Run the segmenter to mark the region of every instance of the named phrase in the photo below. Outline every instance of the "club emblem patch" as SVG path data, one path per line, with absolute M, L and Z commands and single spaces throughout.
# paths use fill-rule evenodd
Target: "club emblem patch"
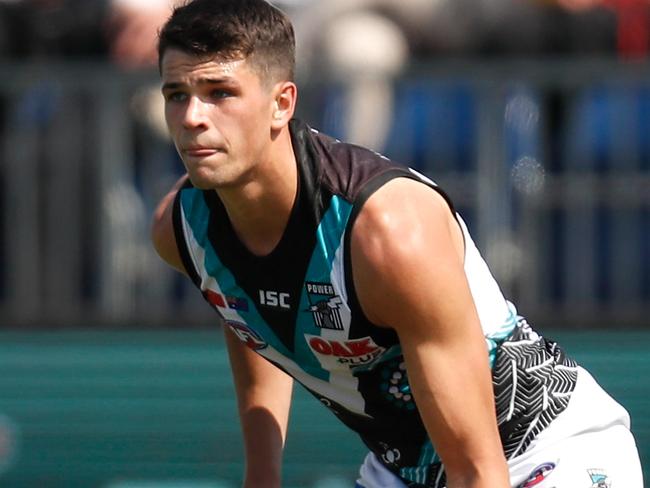
M 268 344 L 263 339 L 257 332 L 245 324 L 240 322 L 227 320 L 225 323 L 237 337 L 251 349 L 257 351 L 266 348 Z
M 611 488 L 611 482 L 608 476 L 604 470 L 600 469 L 591 469 L 587 470 L 589 475 L 591 479 L 592 484 L 591 488 Z
M 555 469 L 556 465 L 552 462 L 548 462 L 540 465 L 534 469 L 529 477 L 519 488 L 530 488 L 534 487 L 543 482 L 550 473 Z
M 328 283 L 307 282 L 306 285 L 307 296 L 309 303 L 308 311 L 311 312 L 316 326 L 323 329 L 339 330 L 343 330 L 343 324 L 340 312 L 341 298 L 335 294 L 333 286 Z

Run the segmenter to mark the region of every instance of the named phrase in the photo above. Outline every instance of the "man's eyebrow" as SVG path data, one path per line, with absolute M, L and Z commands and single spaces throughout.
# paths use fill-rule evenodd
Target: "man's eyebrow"
M 220 77 L 218 78 L 202 78 L 197 80 L 197 84 L 202 85 L 208 84 L 210 85 L 231 84 L 229 85 L 236 84 L 236 82 L 233 78 L 229 77 Z M 180 82 L 167 82 L 162 85 L 162 91 L 179 89 L 187 86 L 187 84 Z
M 232 77 L 226 76 L 225 77 L 215 78 L 202 78 L 198 80 L 198 84 L 234 84 L 237 82 Z
M 162 85 L 161 89 L 162 91 L 171 90 L 175 90 L 185 85 L 183 83 L 173 82 L 167 82 Z

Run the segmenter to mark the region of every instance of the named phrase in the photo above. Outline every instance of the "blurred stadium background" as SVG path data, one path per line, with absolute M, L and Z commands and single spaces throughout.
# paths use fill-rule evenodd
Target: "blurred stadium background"
M 198 488 L 239 486 L 242 454 L 227 357 L 213 314 L 187 284 L 158 261 L 148 243 L 148 221 L 154 205 L 181 172 L 181 166 L 164 133 L 152 47 L 132 34 L 156 30 L 155 1 L 108 0 L 0 0 L 0 487 Z M 650 476 L 650 126 L 649 4 L 644 0 L 526 0 L 388 1 L 286 0 L 280 3 L 295 19 L 299 42 L 300 116 L 324 132 L 363 143 L 429 175 L 446 189 L 457 203 L 506 294 L 540 331 L 561 341 L 631 413 L 647 480 Z M 335 488 L 351 485 L 365 452 L 361 443 L 297 387 L 285 462 L 286 487 Z

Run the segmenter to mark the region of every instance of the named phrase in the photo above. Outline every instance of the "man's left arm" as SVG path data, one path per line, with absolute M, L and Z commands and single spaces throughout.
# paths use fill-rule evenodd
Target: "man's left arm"
M 364 205 L 353 227 L 351 248 L 354 282 L 363 309 L 369 319 L 379 326 L 394 328 L 399 336 L 414 397 L 428 433 L 445 467 L 449 488 L 509 488 L 508 472 L 498 432 L 487 348 L 477 313 L 464 271 L 464 245 L 461 231 L 444 199 L 434 191 L 422 184 L 408 179 L 400 178 L 390 182 L 372 195 Z

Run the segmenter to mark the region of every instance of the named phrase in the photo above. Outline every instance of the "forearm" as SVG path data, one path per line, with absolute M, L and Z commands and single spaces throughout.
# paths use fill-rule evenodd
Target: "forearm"
M 282 372 L 269 364 L 274 369 L 273 373 L 275 377 L 271 379 L 261 388 L 251 388 L 238 395 L 239 413 L 244 440 L 246 463 L 245 477 L 246 481 L 244 486 L 254 488 L 281 487 L 281 471 L 283 450 L 286 438 L 291 396 L 292 380 Z
M 225 333 L 237 396 L 238 409 L 243 433 L 246 460 L 245 481 L 244 486 L 248 488 L 269 488 L 281 486 L 282 453 L 286 437 L 293 382 L 289 376 L 243 345 L 230 331 L 226 329 Z
M 242 412 L 240 408 L 240 418 L 244 440 L 245 452 L 245 481 L 243 487 L 248 488 L 273 488 L 281 486 L 281 474 L 283 446 L 286 435 L 273 413 L 264 407 L 251 407 Z
M 487 366 L 487 358 L 482 341 L 467 341 L 457 347 L 448 344 L 444 347 L 421 338 L 416 345 L 405 339 L 406 361 L 411 386 L 424 422 L 431 438 L 435 439 L 436 447 L 445 466 L 448 488 L 510 488 L 509 475 L 496 423 L 490 372 Z

